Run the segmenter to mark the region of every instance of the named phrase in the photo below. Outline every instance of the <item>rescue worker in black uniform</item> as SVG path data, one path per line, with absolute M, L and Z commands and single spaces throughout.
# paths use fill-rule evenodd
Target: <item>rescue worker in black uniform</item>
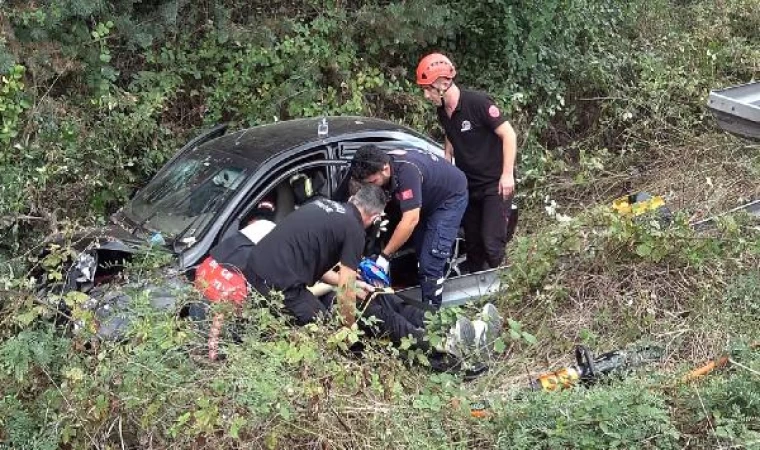
M 243 277 L 246 284 L 266 297 L 274 290 L 283 293 L 285 308 L 299 326 L 313 321 L 321 314 L 328 313 L 335 296 L 329 295 L 318 298 L 306 288 L 321 280 L 339 288 L 338 300 L 341 307 L 341 313 L 347 326 L 353 325 L 356 296 L 354 284 L 365 241 L 365 230 L 379 217 L 385 208 L 386 198 L 382 189 L 360 189 L 346 204 L 320 198 L 304 205 L 287 216 L 256 244 L 239 232 L 220 243 L 210 251 L 209 261 L 205 261 L 201 266 L 213 264 L 224 267 L 236 277 Z M 206 284 L 212 286 L 219 279 L 205 279 Z M 337 264 L 339 268 L 337 272 L 332 270 Z
M 290 214 L 262 237 L 258 237 L 256 244 L 242 233 L 238 233 L 224 240 L 214 247 L 196 272 L 196 285 L 211 302 L 230 301 L 240 307 L 252 288 L 265 297 L 270 296 L 274 290 L 282 293 L 286 310 L 298 325 L 303 325 L 329 314 L 336 295 L 332 292 L 317 298 L 308 288 L 319 280 L 338 287 L 338 301 L 345 326 L 351 326 L 355 321 L 354 314 L 357 296 L 363 302 L 365 317 L 373 316 L 380 320 L 376 327 L 361 326 L 372 335 L 386 335 L 398 345 L 404 337 L 415 337 L 416 347 L 428 352 L 431 348 L 425 337 L 424 311 L 405 304 L 398 296 L 385 294 L 369 297 L 375 287 L 355 278 L 365 242 L 365 230 L 379 219 L 386 205 L 386 195 L 380 187 L 366 183 L 345 204 L 321 198 L 309 202 Z M 447 337 L 443 350 L 460 356 L 475 347 L 475 328 L 467 318 L 460 318 Z M 209 357 L 215 360 L 222 317 L 217 315 L 209 342 Z M 338 272 L 331 270 L 338 264 Z
M 463 219 L 468 266 L 472 272 L 496 267 L 503 263 L 506 245 L 515 229 L 518 211 L 512 205 L 515 188 L 515 162 L 517 150 L 516 135 L 512 127 L 493 100 L 483 92 L 461 89 L 453 82 L 456 71 L 450 60 L 442 54 L 434 53 L 423 58 L 417 66 L 417 82 L 423 89 L 425 98 L 437 106 L 437 117 L 445 133 L 445 150 L 447 159 L 454 162 L 467 176 L 469 196 L 468 208 Z
M 363 183 L 370 183 L 385 187 L 399 204 L 402 216 L 387 244 L 377 258 L 377 264 L 387 272 L 391 255 L 402 247 L 411 237 L 419 262 L 418 274 L 423 301 L 437 308 L 441 307 L 444 284 L 444 272 L 447 261 L 450 257 L 468 201 L 466 176 L 459 169 L 432 153 L 414 149 L 384 151 L 373 144 L 359 148 L 351 161 L 351 178 Z

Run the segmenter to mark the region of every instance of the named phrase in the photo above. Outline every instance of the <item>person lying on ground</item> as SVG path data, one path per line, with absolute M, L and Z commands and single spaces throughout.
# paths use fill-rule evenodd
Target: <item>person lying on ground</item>
M 477 319 L 472 321 L 464 316 L 460 316 L 444 337 L 440 345 L 432 345 L 427 337 L 427 323 L 425 319 L 425 310 L 410 304 L 398 295 L 392 294 L 373 294 L 375 289 L 365 283 L 361 285 L 364 291 L 359 293 L 361 316 L 371 319 L 367 321 L 359 321 L 360 326 L 368 335 L 379 338 L 386 337 L 395 345 L 400 345 L 405 337 L 412 340 L 411 348 L 417 348 L 433 358 L 441 359 L 448 355 L 453 356 L 457 362 L 481 363 L 491 357 L 493 343 L 500 333 L 502 325 L 502 319 L 494 305 L 488 302 L 482 309 Z
M 295 264 L 296 258 L 291 255 L 311 255 L 316 262 L 320 252 L 339 245 L 334 238 L 335 233 L 348 236 L 346 224 L 356 226 L 360 217 L 365 230 L 383 209 L 385 196 L 376 186 L 368 184 L 360 188 L 350 199 L 348 204 L 341 204 L 321 199 L 290 214 L 277 227 L 269 226 L 260 229 L 254 234 L 248 233 L 244 239 L 237 237 L 228 238 L 213 249 L 197 271 L 196 285 L 211 302 L 231 301 L 240 307 L 252 288 L 266 297 L 276 291 L 282 292 L 286 310 L 300 326 L 330 313 L 336 297 L 335 286 L 340 287 L 339 291 L 356 290 L 359 299 L 365 302 L 375 288 L 360 279 L 356 279 L 356 269 L 350 274 L 341 274 L 341 269 L 358 266 L 363 242 L 343 243 L 341 249 L 333 248 L 333 258 L 324 259 L 321 267 L 304 272 L 304 264 Z M 371 299 L 363 308 L 365 317 L 373 316 L 379 320 L 378 327 L 368 331 L 372 334 L 388 336 L 395 343 L 400 343 L 403 337 L 413 337 L 423 351 L 432 350 L 424 337 L 424 311 L 405 305 L 398 297 L 385 294 Z M 473 339 L 485 335 L 486 324 L 479 326 L 462 317 L 450 330 L 443 346 L 438 349 L 460 358 L 476 347 Z M 209 357 L 215 360 L 221 324 L 221 316 L 216 315 L 209 340 Z M 336 270 L 326 270 L 320 279 L 327 289 L 315 285 L 314 274 L 322 270 L 329 261 L 340 260 Z M 344 323 L 349 326 L 354 322 L 355 300 L 351 300 L 350 307 L 342 308 Z M 298 284 L 279 281 L 298 274 L 300 269 L 302 275 Z M 490 315 L 489 324 L 499 322 L 497 313 Z M 354 279 L 353 286 L 343 283 L 341 279 Z M 355 218 L 344 218 L 349 212 L 353 212 Z M 263 264 L 253 264 L 258 257 Z M 347 243 L 351 250 L 346 254 Z M 265 269 L 256 272 L 256 267 Z M 492 324 L 489 330 L 496 330 Z
M 252 289 L 267 299 L 274 291 L 282 294 L 285 311 L 297 325 L 307 324 L 328 313 L 333 301 L 337 299 L 344 324 L 350 327 L 355 323 L 354 313 L 356 304 L 355 284 L 357 271 L 364 247 L 366 229 L 381 216 L 386 204 L 386 197 L 382 189 L 376 186 L 365 185 L 344 204 L 321 198 L 306 204 L 286 217 L 255 244 L 241 232 L 222 241 L 211 250 L 196 272 L 196 286 L 211 302 L 230 301 L 240 306 Z M 337 295 L 332 291 L 318 298 L 309 290 L 318 280 L 337 287 Z M 211 346 L 209 356 L 215 360 L 217 350 Z M 214 329 L 222 318 L 215 317 Z M 337 272 L 331 270 L 336 264 L 339 268 Z

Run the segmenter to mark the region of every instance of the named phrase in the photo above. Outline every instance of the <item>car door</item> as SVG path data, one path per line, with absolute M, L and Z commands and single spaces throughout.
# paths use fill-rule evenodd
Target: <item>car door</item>
M 498 291 L 500 285 L 497 268 L 476 273 L 464 273 L 461 267 L 466 260 L 466 255 L 464 251 L 464 241 L 461 237 L 456 240 L 454 251 L 446 269 L 443 298 L 443 306 L 449 306 L 458 305 Z M 398 149 L 416 149 L 426 151 L 431 151 L 443 157 L 443 149 L 422 140 L 410 137 L 410 139 L 388 139 L 379 138 L 375 140 L 362 139 L 361 141 L 351 140 L 338 143 L 337 151 L 339 158 L 346 161 L 350 161 L 358 148 L 371 143 L 387 151 Z M 398 290 L 413 298 L 421 298 L 421 293 L 416 279 L 411 283 L 410 271 L 416 276 L 416 256 L 409 242 L 393 256 L 402 266 L 396 270 L 391 262 L 391 278 L 395 284 L 400 277 L 404 278 Z M 394 208 L 395 202 L 391 202 L 387 210 L 390 220 L 389 232 L 393 228 L 400 218 L 400 211 Z M 339 185 L 346 185 L 348 176 L 347 168 L 342 168 L 339 176 L 341 180 Z
M 324 169 L 326 179 L 325 181 L 326 185 L 320 194 L 332 199 L 335 188 L 334 178 L 335 168 L 346 166 L 347 162 L 344 160 L 318 160 L 296 165 L 274 174 L 264 183 L 258 188 L 251 192 L 244 201 L 240 202 L 239 208 L 225 226 L 220 236 L 220 240 L 234 233 L 245 225 L 244 222 L 256 205 L 295 175 L 310 171 Z M 276 205 L 276 207 L 281 207 L 281 205 Z
M 263 189 L 277 177 L 284 177 L 301 167 L 316 166 L 325 162 L 331 153 L 325 146 L 307 145 L 284 150 L 259 163 L 254 172 L 241 183 L 241 187 L 227 203 L 215 221 L 209 223 L 201 229 L 194 230 L 194 234 L 182 235 L 175 240 L 174 250 L 178 255 L 178 264 L 180 269 L 185 270 L 193 267 L 201 261 L 207 254 L 211 247 L 235 231 L 241 217 L 242 211 L 250 207 L 251 202 L 260 201 L 259 197 L 265 193 Z

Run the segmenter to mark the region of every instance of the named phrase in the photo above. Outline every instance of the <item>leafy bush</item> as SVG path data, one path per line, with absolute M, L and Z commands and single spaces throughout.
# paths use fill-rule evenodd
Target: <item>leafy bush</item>
M 529 401 L 505 403 L 501 409 L 496 409 L 495 430 L 498 434 L 497 443 L 499 448 L 520 449 L 543 449 L 558 448 L 591 449 L 630 448 L 655 448 L 659 449 L 680 448 L 678 441 L 680 435 L 673 423 L 664 397 L 650 390 L 639 380 L 630 379 L 604 389 L 585 390 L 581 388 L 549 394 L 539 393 L 532 395 Z
M 5 27 L 13 30 L 5 46 L 35 83 L 13 87 L 13 117 L 4 118 L 4 127 L 22 135 L 3 135 L 10 146 L 4 161 L 21 162 L 2 172 L 8 201 L 0 207 L 4 234 L 16 243 L 33 232 L 58 226 L 56 205 L 74 205 L 80 216 L 102 216 L 114 209 L 172 153 L 192 129 L 225 120 L 241 127 L 318 114 L 366 114 L 403 122 L 440 137 L 432 112 L 413 83 L 413 71 L 420 55 L 437 48 L 450 54 L 459 67 L 461 85 L 486 89 L 509 111 L 520 135 L 520 171 L 524 184 L 544 181 L 551 172 L 581 165 L 584 160 L 609 169 L 621 162 L 612 160 L 620 150 L 645 149 L 653 141 L 678 137 L 682 130 L 705 126 L 707 117 L 702 106 L 706 89 L 752 77 L 757 68 L 745 62 L 757 59 L 756 38 L 750 31 L 757 20 L 751 0 L 737 0 L 719 5 L 693 2 L 675 9 L 665 0 L 634 3 L 611 0 L 568 0 L 545 2 L 436 3 L 360 1 L 344 5 L 310 1 L 250 5 L 229 1 L 198 5 L 170 0 L 149 4 L 128 0 L 108 3 L 77 0 L 68 3 L 48 2 L 9 8 Z M 634 159 L 646 157 L 646 151 L 630 153 Z M 582 137 L 587 144 L 567 144 Z M 34 117 L 25 117 L 33 103 Z
M 342 338 L 330 326 L 293 329 L 268 312 L 251 307 L 238 325 L 242 341 L 224 348 L 228 360 L 216 365 L 203 360 L 204 328 L 148 307 L 145 291 L 134 290 L 136 320 L 124 342 L 91 345 L 86 332 L 74 336 L 35 318 L 50 307 L 39 302 L 25 272 L 39 235 L 101 223 L 197 129 L 227 120 L 236 128 L 319 114 L 365 114 L 402 122 L 440 137 L 434 113 L 412 81 L 418 59 L 429 50 L 443 50 L 457 63 L 460 85 L 487 90 L 501 103 L 519 132 L 522 193 L 541 200 L 559 179 L 575 189 L 592 188 L 599 175 L 631 166 L 663 164 L 661 142 L 679 143 L 711 129 L 703 103 L 708 90 L 758 77 L 760 6 L 756 0 L 623 2 L 614 0 L 391 2 L 377 0 L 276 2 L 86 1 L 9 3 L 0 17 L 0 119 L 0 284 L 0 337 L 0 442 L 14 448 L 103 447 L 258 447 L 413 448 L 534 447 L 593 448 L 748 444 L 757 440 L 756 359 L 748 354 L 738 358 L 749 368 L 720 373 L 698 389 L 657 390 L 659 379 L 637 378 L 588 390 L 517 396 L 504 405 L 494 404 L 494 421 L 477 420 L 450 404 L 453 400 L 512 389 L 521 359 L 556 358 L 578 340 L 608 347 L 653 336 L 669 340 L 672 359 L 693 361 L 757 329 L 757 232 L 732 218 L 710 235 L 696 235 L 680 216 L 670 229 L 650 220 L 632 223 L 598 209 L 571 219 L 556 215 L 546 229 L 515 239 L 510 248 L 511 269 L 505 276 L 506 294 L 499 302 L 508 321 L 509 347 L 488 378 L 472 384 L 409 366 L 383 343 L 369 343 L 361 360 L 340 352 Z M 523 329 L 534 331 L 542 343 L 526 352 L 519 344 L 537 339 Z M 93 326 L 95 317 L 79 310 L 76 319 Z M 578 194 L 578 210 L 590 199 Z
M 744 344 L 728 354 L 740 365 L 729 364 L 723 376 L 712 376 L 700 383 L 684 386 L 679 389 L 676 404 L 683 414 L 679 418 L 679 428 L 697 440 L 697 446 L 701 444 L 706 447 L 717 444 L 721 446 L 736 446 L 750 448 L 757 445 L 760 439 L 760 382 L 757 372 L 759 360 L 756 349 Z
M 695 318 L 706 315 L 704 326 L 709 328 L 711 318 L 717 313 L 728 322 L 730 313 L 721 310 L 723 305 L 730 305 L 735 302 L 721 300 L 726 293 L 722 287 L 732 280 L 726 274 L 744 274 L 758 257 L 757 234 L 750 227 L 738 225 L 742 220 L 726 219 L 727 224 L 708 234 L 699 234 L 687 224 L 682 214 L 677 214 L 669 226 L 664 226 L 654 213 L 633 220 L 619 216 L 608 207 L 600 206 L 571 219 L 560 215 L 560 220 L 539 233 L 516 238 L 507 252 L 511 267 L 503 276 L 503 283 L 508 287 L 499 304 L 508 316 L 518 319 L 544 339 L 560 339 L 563 343 L 579 339 L 584 335 L 607 336 L 603 344 L 614 345 L 622 338 L 626 342 L 635 341 L 670 328 L 687 301 Z M 746 314 L 734 322 L 744 330 L 751 316 Z M 661 282 L 665 276 L 678 276 L 679 282 L 673 285 Z M 687 350 L 696 344 L 684 336 L 682 343 Z M 727 292 L 734 297 L 747 290 L 732 290 Z M 740 304 L 752 305 L 750 297 Z
M 19 133 L 20 120 L 23 116 L 24 111 L 28 109 L 31 105 L 25 95 L 23 79 L 25 67 L 20 65 L 15 65 L 5 74 L 0 79 L 0 116 L 3 126 L 0 130 L 0 142 L 7 145 L 17 137 Z M 3 159 L 0 159 L 0 163 L 6 164 L 11 161 L 5 160 L 9 155 L 2 154 Z

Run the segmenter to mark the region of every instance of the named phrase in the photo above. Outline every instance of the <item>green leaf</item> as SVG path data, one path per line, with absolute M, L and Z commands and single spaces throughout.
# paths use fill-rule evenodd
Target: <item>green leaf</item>
M 192 412 L 186 412 L 180 416 L 176 419 L 176 423 L 172 426 L 169 432 L 171 436 L 176 437 L 178 434 L 180 429 L 190 420 Z
M 281 417 L 285 420 L 290 420 L 292 415 L 290 410 L 287 405 L 281 404 L 279 404 L 279 413 Z
M 71 291 L 66 294 L 64 299 L 67 306 L 72 307 L 83 303 L 89 299 L 90 297 L 86 294 L 82 292 L 78 291 Z
M 82 369 L 78 367 L 72 367 L 64 370 L 63 373 L 64 377 L 72 381 L 76 382 L 80 381 L 84 379 L 84 373 Z
M 506 349 L 506 344 L 503 339 L 500 337 L 494 341 L 493 347 L 495 352 L 500 354 L 504 352 Z
M 344 341 L 347 338 L 349 330 L 346 328 L 341 328 L 333 337 L 334 340 L 338 342 Z
M 61 273 L 59 272 L 51 272 L 49 273 L 48 274 L 48 279 L 51 280 L 59 281 L 62 280 L 63 277 Z
M 239 433 L 240 429 L 244 426 L 246 422 L 245 418 L 236 416 L 232 421 L 230 425 L 229 432 L 230 436 L 234 439 L 239 439 Z
M 29 326 L 39 315 L 39 311 L 35 308 L 27 311 L 23 313 L 17 314 L 14 319 L 16 323 L 25 328 Z
M 529 333 L 525 332 L 522 333 L 522 338 L 528 343 L 532 345 L 536 344 L 538 342 L 537 341 L 536 337 Z
M 651 255 L 653 249 L 652 248 L 650 244 L 646 243 L 642 243 L 638 245 L 637 244 L 636 251 L 635 249 L 636 254 L 642 257 L 647 257 Z

